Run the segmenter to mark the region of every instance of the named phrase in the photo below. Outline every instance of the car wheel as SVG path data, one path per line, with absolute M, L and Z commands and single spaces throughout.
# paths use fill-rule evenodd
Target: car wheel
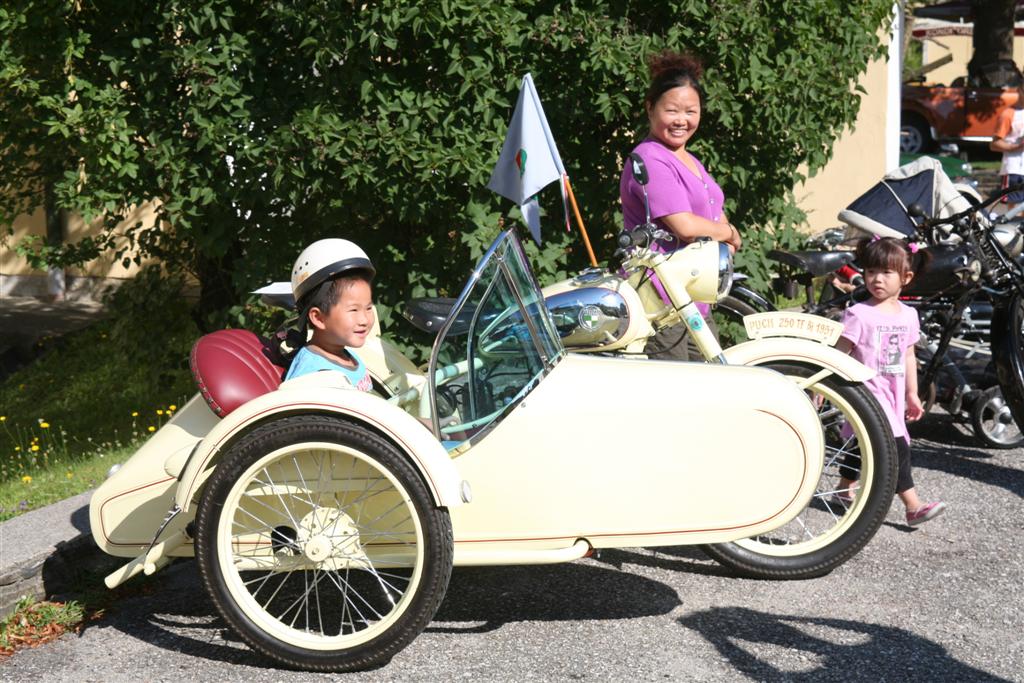
M 338 672 L 369 668 L 384 663 L 413 640 L 431 620 L 445 593 L 453 562 L 452 528 L 447 511 L 437 508 L 420 475 L 394 445 L 371 430 L 336 417 L 308 415 L 279 418 L 259 426 L 230 446 L 206 484 L 197 512 L 196 554 L 202 580 L 220 615 L 251 647 L 292 668 Z
M 901 125 L 900 134 L 900 152 L 907 154 L 922 154 L 931 151 L 934 145 L 927 123 L 917 115 L 904 115 Z

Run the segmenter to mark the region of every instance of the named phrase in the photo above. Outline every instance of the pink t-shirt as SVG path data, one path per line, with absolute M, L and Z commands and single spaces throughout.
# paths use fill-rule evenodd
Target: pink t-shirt
M 916 310 L 902 303 L 897 313 L 885 312 L 867 303 L 859 303 L 846 310 L 843 319 L 844 330 L 841 336 L 853 343 L 851 355 L 866 366 L 876 371 L 876 375 L 865 383 L 867 387 L 879 402 L 890 421 L 895 437 L 909 439 L 905 421 L 906 397 L 906 351 L 916 343 L 920 336 L 919 318 Z

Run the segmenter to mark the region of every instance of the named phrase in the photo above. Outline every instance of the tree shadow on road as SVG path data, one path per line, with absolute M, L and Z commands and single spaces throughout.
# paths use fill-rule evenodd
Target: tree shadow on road
M 697 632 L 713 645 L 738 673 L 760 681 L 783 681 L 866 680 L 1003 681 L 1007 680 L 963 663 L 949 655 L 942 645 L 903 629 L 851 620 L 777 615 L 739 607 L 727 607 L 694 612 L 678 620 L 681 625 Z
M 912 431 L 912 463 L 914 468 L 922 468 L 943 472 L 993 486 L 1003 488 L 1019 497 L 1024 497 L 1024 456 L 1021 456 L 1020 467 L 1010 467 L 994 462 L 995 456 L 991 450 L 981 448 L 974 437 L 962 433 L 950 417 L 942 416 L 926 425 L 915 426 Z
M 129 588 L 118 602 L 111 604 L 101 619 L 87 624 L 87 628 L 101 626 L 114 628 L 129 636 L 165 650 L 214 661 L 263 669 L 281 668 L 268 658 L 248 648 L 234 633 L 217 613 L 199 580 L 197 566 L 193 560 L 179 561 L 156 576 L 138 578 L 116 590 Z

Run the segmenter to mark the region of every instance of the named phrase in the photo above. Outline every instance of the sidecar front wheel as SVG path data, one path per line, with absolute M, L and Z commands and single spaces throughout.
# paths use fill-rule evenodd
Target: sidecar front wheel
M 701 546 L 709 556 L 739 573 L 752 578 L 783 580 L 812 578 L 826 574 L 858 553 L 874 535 L 884 520 L 895 492 L 897 461 L 896 448 L 889 423 L 877 402 L 863 385 L 851 384 L 831 375 L 804 388 L 818 410 L 825 438 L 825 459 L 816 490 L 806 508 L 786 525 L 761 535 L 730 543 Z M 800 382 L 815 375 L 821 369 L 794 362 L 775 362 L 764 365 Z M 840 468 L 844 466 L 858 473 L 858 486 L 851 503 L 840 500 Z
M 328 416 L 295 416 L 275 420 L 254 430 L 229 448 L 207 483 L 197 511 L 196 553 L 202 580 L 220 614 L 251 647 L 288 666 L 308 670 L 341 672 L 369 668 L 387 662 L 426 627 L 442 600 L 451 574 L 453 553 L 452 530 L 448 512 L 437 508 L 420 476 L 392 444 L 367 428 Z

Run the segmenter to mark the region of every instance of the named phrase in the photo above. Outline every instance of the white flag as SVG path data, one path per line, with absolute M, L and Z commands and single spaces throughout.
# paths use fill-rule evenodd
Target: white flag
M 500 156 L 487 186 L 491 190 L 513 201 L 519 206 L 535 240 L 540 244 L 540 225 L 539 208 L 535 196 L 540 190 L 552 182 L 561 180 L 565 172 L 530 74 L 525 74 L 518 99 Z M 564 202 L 564 188 L 560 182 Z

